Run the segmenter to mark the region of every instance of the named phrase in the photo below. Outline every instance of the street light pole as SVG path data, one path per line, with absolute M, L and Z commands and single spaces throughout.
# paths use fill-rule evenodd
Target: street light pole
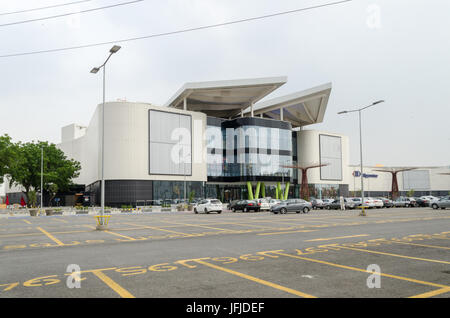
M 363 173 L 363 161 L 362 140 L 362 136 L 361 111 L 368 108 L 380 103 L 384 103 L 384 100 L 379 100 L 367 106 L 355 110 L 343 111 L 337 113 L 339 114 L 343 114 L 347 113 L 356 112 L 357 110 L 359 117 L 359 125 L 360 145 L 360 159 L 361 179 L 361 206 L 365 205 L 364 204 L 364 185 L 363 178 L 364 180 Z M 363 209 L 362 213 L 364 213 L 361 215 L 365 215 Z
M 40 210 L 42 210 L 43 206 L 43 147 L 41 147 L 41 195 Z
M 89 72 L 96 74 L 103 67 L 103 91 L 102 114 L 102 120 L 101 143 L 101 210 L 100 215 L 104 217 L 105 205 L 105 190 L 104 167 L 104 140 L 105 108 L 105 93 L 106 73 L 105 68 L 106 70 L 106 64 L 112 55 L 118 51 L 122 47 L 115 45 L 109 50 L 110 54 L 103 64 L 99 67 L 95 67 Z M 100 218 L 99 224 L 103 226 L 105 225 L 104 218 Z

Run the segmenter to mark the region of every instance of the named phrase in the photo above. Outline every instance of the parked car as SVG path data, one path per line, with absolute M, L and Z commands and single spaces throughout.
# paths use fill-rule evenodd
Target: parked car
M 387 198 L 381 197 L 380 198 L 376 198 L 382 201 L 383 203 L 383 207 L 388 208 L 389 208 L 394 206 L 393 201 Z
M 270 209 L 271 208 L 276 205 L 282 202 L 281 200 L 277 199 L 270 199 L 269 202 Z
M 240 211 L 246 212 L 250 211 L 254 211 L 256 212 L 260 211 L 260 204 L 259 204 L 254 200 L 241 200 L 236 202 L 230 207 L 233 212 Z
M 340 204 L 340 199 L 337 199 L 332 202 L 333 203 L 328 204 L 326 208 L 330 210 L 330 209 L 334 209 L 336 210 L 340 209 L 341 205 Z M 345 209 L 354 209 L 356 205 L 355 204 L 353 201 L 346 198 L 344 198 L 344 203 Z
M 374 208 L 375 206 L 375 201 L 373 199 L 366 197 L 365 196 L 363 205 L 369 208 Z
M 405 207 L 409 206 L 409 201 L 404 197 L 398 197 L 397 199 L 393 201 L 394 206 L 397 207 Z
M 450 208 L 450 196 L 447 196 L 433 202 L 431 205 L 432 208 L 435 209 L 441 208 L 442 209 Z
M 335 200 L 333 199 L 322 199 L 323 203 L 323 208 L 327 209 L 326 208 L 328 207 L 326 206 L 330 204 Z
M 263 210 L 266 211 L 270 211 L 271 205 L 270 207 L 269 200 L 262 198 L 264 199 L 258 199 L 256 200 L 258 205 L 259 205 L 260 209 L 258 210 L 263 211 Z
M 275 214 L 285 214 L 289 212 L 293 212 L 300 213 L 300 212 L 307 213 L 312 209 L 312 205 L 310 202 L 300 199 L 288 199 L 290 200 L 285 200 L 271 208 L 271 212 Z
M 347 198 L 347 199 L 352 201 L 355 205 L 355 207 L 361 206 L 361 198 L 359 197 L 350 197 L 352 198 Z
M 374 198 L 370 197 L 366 199 L 371 200 L 372 200 L 374 204 L 374 207 L 377 208 L 382 208 L 384 206 L 383 201 L 377 198 Z
M 439 199 L 433 196 L 421 196 L 421 197 L 416 199 L 417 206 L 422 207 L 424 207 L 431 206 L 431 204 Z
M 323 200 L 319 199 L 313 199 L 312 201 L 311 199 L 312 208 L 315 209 L 322 209 L 324 208 L 324 204 Z
M 208 214 L 211 212 L 217 212 L 219 215 L 222 211 L 222 204 L 220 200 L 214 199 L 204 199 L 196 204 L 194 208 L 194 213 L 204 212 L 204 213 Z
M 241 200 L 234 200 L 230 202 L 227 206 L 227 207 L 230 211 L 232 207 L 233 206 L 239 201 Z
M 412 197 L 407 197 L 406 200 L 410 203 L 406 206 L 409 207 L 416 207 L 417 205 L 416 199 Z

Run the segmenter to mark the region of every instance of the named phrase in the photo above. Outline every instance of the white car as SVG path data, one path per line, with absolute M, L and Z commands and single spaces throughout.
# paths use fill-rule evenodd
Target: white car
M 211 212 L 217 212 L 219 215 L 222 211 L 223 207 L 222 208 L 222 203 L 220 200 L 214 199 L 204 199 L 197 203 L 197 204 L 194 208 L 194 213 L 201 213 L 202 212 L 207 214 Z
M 271 206 L 269 202 L 269 200 L 265 199 L 258 199 L 256 200 L 260 207 L 260 210 L 263 210 L 270 211 Z
M 382 208 L 384 205 L 383 201 L 379 199 L 370 197 L 366 199 L 371 200 L 372 200 L 374 204 L 374 207 L 378 208 Z M 370 208 L 370 205 L 369 206 Z
M 269 207 L 270 207 L 269 209 L 276 205 L 281 203 L 281 200 L 275 199 L 270 199 L 269 202 Z
M 372 199 L 370 198 L 366 198 L 365 196 L 364 200 L 364 204 L 363 205 L 368 207 L 370 208 L 374 208 L 375 206 L 375 201 Z

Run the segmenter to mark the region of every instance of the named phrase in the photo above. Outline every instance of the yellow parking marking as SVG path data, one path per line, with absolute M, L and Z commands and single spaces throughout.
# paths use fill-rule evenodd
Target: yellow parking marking
M 120 237 L 125 238 L 131 241 L 135 241 L 137 239 L 127 236 L 117 233 L 113 232 L 109 230 L 104 230 L 103 232 L 113 235 Z M 96 229 L 96 227 L 89 225 L 84 225 L 87 227 L 91 228 Z
M 369 273 L 367 270 L 359 268 L 343 265 L 333 263 L 325 261 L 314 259 L 299 256 L 295 255 L 286 254 L 281 252 L 274 252 L 272 253 L 292 258 L 318 263 L 334 267 L 346 269 L 360 272 Z M 420 284 L 425 285 L 441 288 L 450 288 L 450 286 L 443 285 L 424 281 L 419 280 L 405 277 L 394 275 L 383 273 L 377 273 L 379 275 L 400 280 L 402 280 Z M 369 272 L 372 273 L 374 272 Z
M 123 224 L 134 226 L 140 226 L 141 228 L 148 229 L 152 229 L 166 232 L 173 233 L 190 237 L 191 236 L 197 236 L 193 234 L 190 234 L 174 231 L 161 228 L 157 227 L 142 225 L 135 224 L 131 223 L 125 223 Z
M 68 223 L 68 221 L 61 219 L 57 218 L 53 219 L 64 223 Z
M 239 272 L 219 266 L 200 260 L 195 260 L 195 262 L 199 263 L 205 266 L 218 270 L 237 276 L 263 285 L 267 286 L 298 296 L 306 298 L 315 298 L 317 297 L 286 287 L 270 282 Z
M 382 252 L 371 250 L 362 249 L 356 248 L 352 248 L 344 246 L 339 245 L 338 247 L 341 248 L 353 250 L 360 251 L 368 253 L 372 253 L 377 254 L 390 256 L 404 258 L 418 260 L 430 262 L 446 264 L 450 264 L 450 262 L 438 260 L 421 258 L 408 256 L 397 254 Z
M 222 231 L 233 232 L 237 232 L 239 231 L 228 229 L 219 228 L 215 227 L 212 227 L 204 225 L 191 224 L 183 223 L 168 221 L 163 221 L 163 222 L 171 224 L 183 225 L 185 226 L 198 227 L 212 229 Z
M 445 293 L 450 292 L 450 288 L 442 288 L 440 289 L 439 289 L 432 291 L 416 295 L 409 297 L 410 298 L 427 298 L 438 295 Z
M 105 283 L 108 286 L 123 298 L 136 298 L 132 294 L 122 287 L 101 271 L 96 270 L 98 271 L 92 271 L 92 273 Z
M 388 242 L 392 242 L 402 244 L 417 246 L 427 247 L 441 249 L 449 249 L 450 251 L 450 247 L 437 246 L 433 245 L 421 244 L 405 242 L 395 241 L 396 240 L 391 240 Z
M 32 224 L 30 221 L 23 219 L 24 222 L 28 224 Z
M 60 246 L 64 246 L 64 243 L 63 243 L 52 235 L 52 234 L 49 233 L 40 227 L 37 227 L 38 231 L 39 230 L 52 240 Z
M 322 241 L 332 240 L 339 239 L 352 238 L 356 237 L 360 237 L 371 236 L 367 234 L 359 234 L 361 235 L 345 236 L 338 237 L 326 238 L 322 238 L 307 240 L 305 240 L 305 242 Z
M 296 233 L 305 232 L 309 232 L 318 231 L 316 230 L 299 230 L 295 231 L 286 231 L 280 232 L 264 233 L 259 233 L 256 235 L 262 235 L 260 236 L 268 235 L 272 235 L 285 234 Z

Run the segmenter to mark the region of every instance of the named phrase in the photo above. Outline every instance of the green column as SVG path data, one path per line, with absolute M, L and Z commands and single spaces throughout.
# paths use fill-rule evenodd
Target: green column
M 255 192 L 255 199 L 259 199 L 259 195 L 261 182 L 257 182 L 257 184 Z
M 265 190 L 265 184 L 263 183 L 260 185 L 262 186 L 261 193 L 262 191 L 262 196 L 263 198 L 266 197 Z
M 284 196 L 284 200 L 287 200 L 288 198 L 289 189 L 290 185 L 290 184 L 289 180 L 286 184 L 285 189 Z
M 280 182 L 277 182 L 276 191 L 276 199 L 280 199 L 282 194 L 281 191 L 281 187 Z
M 248 194 L 248 198 L 249 200 L 253 200 L 254 199 L 253 194 L 252 186 L 251 182 L 247 181 Z

